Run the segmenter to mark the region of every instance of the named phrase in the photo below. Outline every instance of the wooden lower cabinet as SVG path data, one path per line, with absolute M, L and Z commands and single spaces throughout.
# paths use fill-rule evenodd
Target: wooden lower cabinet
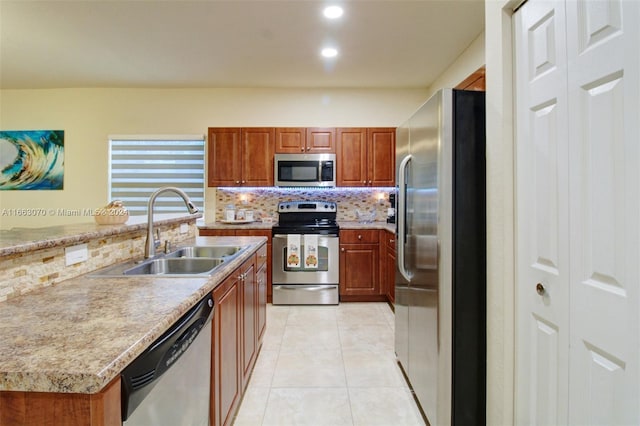
M 268 262 L 267 245 L 265 245 L 260 248 L 256 254 L 256 277 L 258 293 L 257 331 L 258 333 L 258 347 L 260 347 L 266 330 L 266 310 L 267 300 L 268 272 L 270 263 Z
M 231 274 L 224 282 L 214 289 L 213 296 L 215 304 L 214 310 L 212 346 L 211 424 L 215 426 L 231 425 L 254 366 L 261 346 L 262 336 L 266 327 L 266 270 L 266 245 L 263 245 L 258 251 Z
M 389 302 L 395 303 L 395 283 L 396 261 L 396 249 L 395 234 L 387 231 L 381 231 L 381 236 L 385 242 L 385 256 L 383 262 L 384 266 L 383 279 L 384 283 L 383 290 L 386 295 Z
M 272 302 L 272 265 L 271 261 L 272 257 L 272 234 L 270 229 L 236 229 L 238 230 L 230 229 L 199 229 L 199 236 L 263 236 L 267 238 L 266 255 L 266 261 L 267 273 L 266 278 L 267 302 Z
M 73 426 L 112 426 L 121 425 L 120 382 L 119 376 L 97 394 L 75 394 L 4 391 L 0 392 L 0 426 L 30 425 Z
M 234 273 L 213 291 L 215 305 L 214 310 L 212 345 L 212 362 L 211 411 L 210 419 L 212 425 L 218 426 L 232 424 L 233 416 L 239 404 L 241 397 L 240 357 L 241 347 L 240 343 L 241 333 L 240 312 L 241 308 L 240 279 L 239 273 Z
M 257 327 L 258 305 L 258 297 L 257 282 L 255 274 L 255 261 L 245 263 L 241 269 L 240 277 L 240 281 L 242 300 L 241 318 L 242 330 L 242 346 L 241 350 L 242 368 L 242 389 L 246 388 L 252 370 L 254 366 L 257 355 L 258 337 Z
M 380 279 L 380 262 L 379 231 L 374 229 L 361 229 L 357 230 L 340 230 L 340 301 L 384 301 L 387 297 L 381 292 Z

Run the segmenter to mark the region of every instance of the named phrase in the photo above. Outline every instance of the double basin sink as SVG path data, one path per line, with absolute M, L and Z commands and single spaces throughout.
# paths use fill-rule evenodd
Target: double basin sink
M 250 246 L 224 245 L 216 245 L 214 246 L 188 246 L 179 248 L 172 252 L 142 261 L 129 261 L 106 267 L 89 275 L 93 277 L 115 277 L 149 275 L 176 276 L 209 276 L 221 265 L 239 255 Z

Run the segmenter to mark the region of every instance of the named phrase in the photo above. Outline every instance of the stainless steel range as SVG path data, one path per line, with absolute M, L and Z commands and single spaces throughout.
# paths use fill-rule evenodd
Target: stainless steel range
M 314 201 L 291 201 L 278 203 L 279 223 L 272 228 L 273 238 L 272 299 L 273 305 L 310 304 L 339 304 L 339 227 L 336 221 L 337 207 L 336 202 Z

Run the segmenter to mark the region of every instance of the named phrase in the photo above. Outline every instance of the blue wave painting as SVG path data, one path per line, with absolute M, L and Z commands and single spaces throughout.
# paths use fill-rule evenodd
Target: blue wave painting
M 0 131 L 0 190 L 63 190 L 64 160 L 64 131 L 56 130 L 47 130 L 43 131 Z

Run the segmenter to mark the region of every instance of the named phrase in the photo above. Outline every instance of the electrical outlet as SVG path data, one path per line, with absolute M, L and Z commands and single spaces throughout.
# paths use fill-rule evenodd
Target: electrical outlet
M 184 234 L 188 233 L 189 229 L 189 225 L 186 223 L 181 223 L 180 226 L 179 230 L 180 234 Z
M 76 246 L 66 247 L 65 250 L 65 265 L 68 266 L 82 262 L 88 260 L 88 248 L 87 244 L 81 244 Z

